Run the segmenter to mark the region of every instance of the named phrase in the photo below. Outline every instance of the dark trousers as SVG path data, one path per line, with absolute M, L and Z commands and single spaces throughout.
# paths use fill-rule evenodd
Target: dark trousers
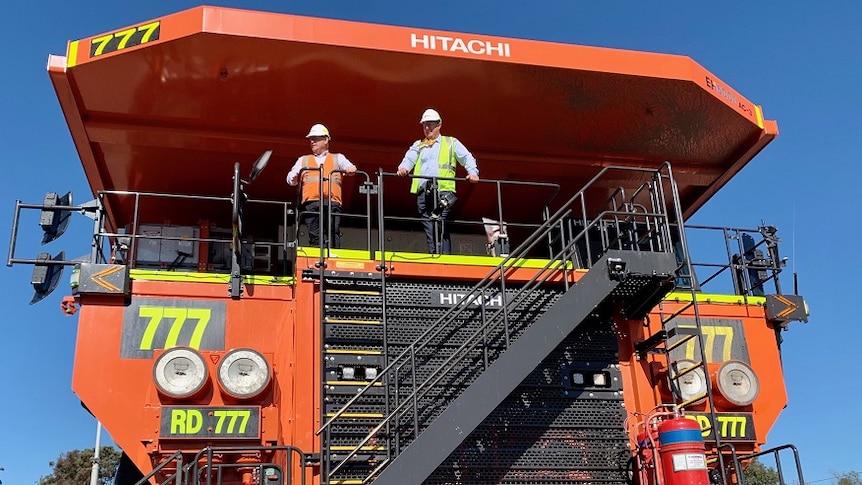
M 323 220 L 320 219 L 320 200 L 312 200 L 302 204 L 302 219 L 308 228 L 309 242 L 309 246 L 319 246 L 320 242 L 321 223 L 324 227 L 324 235 L 328 237 L 327 219 L 331 219 L 332 238 L 325 237 L 325 241 L 330 248 L 340 248 L 341 243 L 340 220 L 340 216 L 342 208 L 339 203 L 332 201 L 324 205 Z
M 433 191 L 420 191 L 417 197 L 417 205 L 419 214 L 422 216 L 422 222 L 426 236 L 429 253 L 436 254 L 451 254 L 451 243 L 448 219 L 450 214 L 450 208 L 446 208 L 440 213 L 440 217 L 432 219 L 431 215 L 437 204 Z

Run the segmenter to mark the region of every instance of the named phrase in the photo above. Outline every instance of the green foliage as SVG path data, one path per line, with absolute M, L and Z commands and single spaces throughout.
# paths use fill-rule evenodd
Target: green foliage
M 746 485 L 779 485 L 779 477 L 776 470 L 763 464 L 755 458 L 747 466 L 744 471 L 744 477 Z
M 857 471 L 850 471 L 852 472 L 847 472 L 840 475 L 833 473 L 834 476 L 837 480 L 837 485 L 862 485 L 862 474 Z
M 43 476 L 36 485 L 85 485 L 90 483 L 94 452 L 93 448 L 83 450 L 73 450 L 60 455 L 55 461 L 51 461 L 52 473 L 47 476 Z M 114 475 L 118 466 L 121 454 L 117 449 L 109 446 L 103 446 L 100 451 L 99 478 L 99 484 L 106 485 Z

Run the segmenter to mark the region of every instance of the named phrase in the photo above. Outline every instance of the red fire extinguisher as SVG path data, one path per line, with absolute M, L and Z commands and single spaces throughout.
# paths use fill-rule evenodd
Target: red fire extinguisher
M 696 421 L 682 417 L 674 417 L 660 422 L 658 429 L 659 440 L 658 453 L 661 463 L 664 485 L 709 485 L 704 443 L 699 425 Z

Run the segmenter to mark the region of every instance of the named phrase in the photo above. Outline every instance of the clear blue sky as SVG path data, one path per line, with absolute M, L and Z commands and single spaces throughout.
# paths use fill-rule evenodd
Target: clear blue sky
M 782 348 L 790 403 L 768 438 L 770 446 L 794 442 L 801 452 L 806 479 L 826 483 L 832 474 L 862 469 L 858 443 L 862 422 L 859 412 L 862 332 L 855 309 L 861 265 L 858 199 L 862 177 L 862 117 L 862 53 L 862 3 L 854 0 L 819 2 L 793 0 L 782 2 L 647 2 L 558 0 L 535 2 L 495 0 L 421 2 L 332 0 L 301 2 L 273 1 L 211 2 L 251 9 L 684 55 L 688 55 L 752 101 L 763 106 L 766 118 L 778 120 L 780 135 L 692 219 L 694 223 L 754 227 L 762 220 L 779 227 L 790 267 L 800 274 L 800 288 L 813 311 L 809 325 L 793 323 Z M 197 5 L 187 1 L 109 2 L 105 1 L 71 2 L 6 1 L 1 35 L 4 47 L 0 102 L 3 166 L 0 234 L 9 235 L 15 198 L 38 204 L 46 191 L 74 191 L 78 203 L 92 198 L 46 71 L 47 55 L 65 53 L 66 41 L 89 36 Z M 82 409 L 70 388 L 77 320 L 62 315 L 58 306 L 66 288 L 67 271 L 57 292 L 38 305 L 29 306 L 31 267 L 4 268 L 0 285 L 6 317 L 0 321 L 0 463 L 3 484 L 32 484 L 49 471 L 48 462 L 67 450 L 93 446 L 96 422 Z M 65 248 L 68 258 L 87 253 L 89 222 L 78 215 L 69 234 L 46 248 L 53 253 Z M 39 250 L 35 223 L 21 229 L 33 237 L 22 239 L 18 257 L 34 257 Z

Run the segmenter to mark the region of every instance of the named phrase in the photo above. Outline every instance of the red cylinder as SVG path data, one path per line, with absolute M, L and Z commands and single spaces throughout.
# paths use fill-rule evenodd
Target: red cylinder
M 661 462 L 663 485 L 709 485 L 705 453 L 705 448 L 699 424 L 695 420 L 679 417 L 663 421 L 658 427 L 659 443 L 657 451 Z

